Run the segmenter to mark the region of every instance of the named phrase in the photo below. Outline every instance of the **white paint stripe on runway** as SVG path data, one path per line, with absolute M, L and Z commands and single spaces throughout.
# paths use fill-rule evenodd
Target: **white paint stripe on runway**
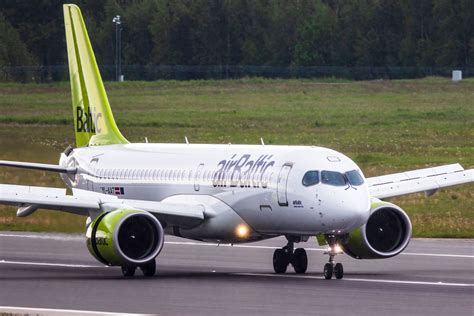
M 272 246 L 246 245 L 238 244 L 238 245 L 210 243 L 195 242 L 167 241 L 166 240 L 164 244 L 173 245 L 205 246 L 220 247 L 250 248 L 248 249 L 276 249 L 281 247 Z M 62 241 L 67 240 L 81 240 L 81 241 L 85 238 L 81 236 L 65 236 L 65 237 L 57 235 L 46 235 L 10 234 L 4 234 L 0 233 L 0 237 L 13 237 L 22 238 L 41 239 L 58 240 Z M 418 256 L 444 257 L 461 258 L 474 258 L 474 255 L 445 254 L 427 253 L 418 253 L 404 252 L 399 255 Z M 327 249 L 320 248 L 305 248 L 306 251 L 312 251 L 323 252 Z
M 102 265 L 89 265 L 71 264 L 55 263 L 37 262 L 17 261 L 4 260 L 0 260 L 0 264 L 5 264 L 26 265 L 44 266 L 61 267 L 82 268 L 91 268 L 106 267 L 108 266 Z
M 433 282 L 421 281 L 396 280 L 378 279 L 349 278 L 344 278 L 341 280 L 334 280 L 331 282 L 341 282 L 345 281 L 356 282 L 386 283 L 399 284 L 422 285 L 442 286 L 463 287 L 474 287 L 474 284 L 462 283 Z M 289 278 L 308 279 L 312 279 L 325 280 L 323 276 L 301 275 L 266 274 L 264 273 L 261 274 L 257 273 L 235 273 L 232 275 L 247 276 L 275 277 L 278 278 Z
M 374 279 L 351 278 L 344 278 L 343 281 L 363 282 L 382 283 L 402 284 L 423 285 L 444 286 L 467 287 L 474 287 L 474 284 L 462 283 L 435 282 L 417 281 Z M 95 268 L 106 267 L 108 266 L 88 265 L 60 264 L 56 263 L 32 262 L 10 261 L 4 260 L 0 260 L 0 264 L 34 265 L 39 266 L 73 267 L 76 268 Z M 230 273 L 230 275 L 247 276 L 271 277 L 284 278 L 312 279 L 324 280 L 323 276 L 304 275 L 278 274 L 256 273 Z M 0 312 L 2 307 L 0 305 Z
M 409 252 L 405 253 L 406 252 L 402 253 L 399 255 L 417 256 L 425 256 L 442 257 L 446 257 L 465 258 L 474 258 L 474 255 L 463 255 L 445 254 L 440 254 L 422 253 L 411 253 Z
M 185 245 L 200 246 L 228 247 L 242 248 L 265 249 L 277 249 L 282 247 L 270 246 L 248 245 L 237 244 L 239 245 L 209 243 L 191 242 L 165 242 L 165 244 Z M 445 254 L 419 253 L 401 253 L 401 255 L 420 256 L 448 257 L 465 258 L 474 258 L 474 255 L 467 255 Z M 324 252 L 328 249 L 321 248 L 303 248 L 307 251 L 311 251 Z
M 63 235 L 58 235 L 50 234 L 46 235 L 38 234 L 12 234 L 0 233 L 0 237 L 4 237 L 25 238 L 33 239 L 54 240 L 62 241 L 75 240 L 84 240 L 84 236 L 75 235 L 71 235 L 69 236 L 65 234 Z
M 37 314 L 54 315 L 64 315 L 68 314 L 79 315 L 113 315 L 111 316 L 118 315 L 128 315 L 132 316 L 153 315 L 151 314 L 142 314 L 120 313 L 105 312 L 93 311 L 80 310 L 62 309 L 36 308 L 17 307 L 9 306 L 0 306 L 0 313 L 13 314 L 17 315 L 18 314 L 26 314 L 33 313 Z

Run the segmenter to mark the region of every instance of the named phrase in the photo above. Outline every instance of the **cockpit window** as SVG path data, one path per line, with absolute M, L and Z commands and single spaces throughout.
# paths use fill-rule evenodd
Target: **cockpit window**
M 352 170 L 345 173 L 346 176 L 350 184 L 354 186 L 358 186 L 363 184 L 364 182 L 363 178 L 360 173 L 356 170 Z
M 310 171 L 306 172 L 304 176 L 303 175 L 302 184 L 305 186 L 311 186 L 319 183 L 319 171 L 313 170 L 314 171 Z
M 341 173 L 333 171 L 322 171 L 321 174 L 321 183 L 336 186 L 345 186 L 346 184 L 346 180 L 345 176 Z

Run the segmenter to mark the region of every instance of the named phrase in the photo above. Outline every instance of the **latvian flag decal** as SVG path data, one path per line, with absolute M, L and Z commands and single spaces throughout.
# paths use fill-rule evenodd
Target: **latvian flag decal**
M 124 188 L 122 187 L 115 187 L 115 195 L 124 195 Z

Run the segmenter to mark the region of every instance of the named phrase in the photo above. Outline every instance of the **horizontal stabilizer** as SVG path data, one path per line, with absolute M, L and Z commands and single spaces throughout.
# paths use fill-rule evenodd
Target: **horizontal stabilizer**
M 10 161 L 0 160 L 0 166 L 1 166 L 30 169 L 47 171 L 63 173 L 74 174 L 77 172 L 77 168 L 73 167 L 65 167 L 57 165 L 49 164 L 34 163 L 26 162 Z

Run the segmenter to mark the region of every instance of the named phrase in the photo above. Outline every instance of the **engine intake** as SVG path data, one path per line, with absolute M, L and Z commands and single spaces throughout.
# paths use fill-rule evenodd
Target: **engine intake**
M 91 254 L 98 260 L 107 265 L 116 265 L 120 266 L 129 265 L 139 265 L 147 262 L 155 258 L 160 252 L 163 246 L 164 240 L 164 231 L 159 221 L 151 214 L 145 211 L 133 209 L 121 209 L 110 212 L 101 214 L 90 224 L 87 230 L 87 246 Z
M 394 204 L 375 200 L 372 204 L 371 214 L 366 224 L 354 231 L 350 233 L 346 241 L 341 245 L 346 253 L 351 256 L 358 259 L 369 259 L 388 258 L 396 255 L 402 252 L 407 246 L 411 238 L 412 230 L 412 225 L 408 216 L 401 208 Z

